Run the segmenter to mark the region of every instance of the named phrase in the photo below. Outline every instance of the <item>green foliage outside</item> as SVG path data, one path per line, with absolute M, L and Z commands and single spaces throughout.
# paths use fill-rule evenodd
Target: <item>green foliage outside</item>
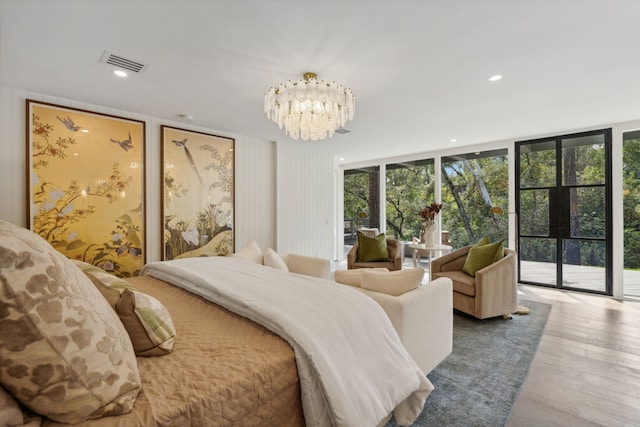
M 398 239 L 407 241 L 414 237 L 419 237 L 422 224 L 422 220 L 418 214 L 419 210 L 435 201 L 434 190 L 434 168 L 432 162 L 412 162 L 402 165 L 388 165 L 386 173 L 386 225 L 387 234 L 394 236 Z
M 369 177 L 367 172 L 362 172 L 358 173 L 344 174 L 344 219 L 352 219 L 359 218 L 359 214 L 364 214 L 369 215 L 368 210 L 369 193 L 368 188 Z
M 606 199 L 603 185 L 605 178 L 605 148 L 603 144 L 577 144 L 563 148 L 560 168 L 556 167 L 555 147 L 543 145 L 532 149 L 522 148 L 520 158 L 520 215 L 518 219 L 521 228 L 520 255 L 522 260 L 556 262 L 557 253 L 554 239 L 549 238 L 549 211 L 551 207 L 551 192 L 557 182 L 556 169 L 561 171 L 560 183 L 571 187 L 568 194 L 571 213 L 570 236 L 591 240 L 564 240 L 563 263 L 596 266 L 605 266 L 605 246 L 602 240 L 606 234 Z M 442 157 L 442 229 L 449 231 L 454 249 L 474 243 L 486 234 L 492 241 L 503 239 L 507 242 L 509 220 L 516 214 L 508 212 L 508 160 L 505 152 L 492 154 L 460 156 L 453 158 Z M 386 233 L 404 241 L 419 236 L 421 222 L 418 212 L 421 207 L 434 201 L 434 172 L 432 160 L 386 166 Z M 625 140 L 623 148 L 624 162 L 624 265 L 626 269 L 640 269 L 640 138 Z M 344 186 L 345 190 L 344 209 L 345 218 L 359 218 L 360 226 L 367 226 L 370 219 L 369 204 L 370 172 L 345 173 Z M 505 214 L 490 214 L 489 209 L 493 206 L 501 207 Z M 364 211 L 366 218 L 359 217 Z
M 492 241 L 504 240 L 508 247 L 508 162 L 506 152 L 493 155 L 474 158 L 470 156 L 442 159 L 442 228 L 449 231 L 454 249 L 476 243 L 485 235 Z M 490 214 L 489 211 L 493 206 L 502 208 L 505 214 Z
M 623 157 L 624 167 L 623 182 L 624 188 L 623 192 L 624 224 L 624 269 L 640 269 L 640 139 L 624 140 L 623 151 Z
M 505 150 L 497 155 L 491 155 L 481 158 L 471 154 L 472 159 L 443 161 L 442 167 L 443 179 L 441 222 L 442 229 L 450 232 L 452 244 L 456 249 L 474 242 L 486 235 L 493 240 L 507 239 L 508 229 L 508 215 L 489 214 L 489 209 L 493 206 L 501 206 L 506 211 L 508 204 L 508 167 Z M 435 201 L 435 173 L 432 159 L 387 166 L 385 203 L 387 233 L 401 240 L 409 240 L 420 235 L 421 219 L 418 214 L 421 208 Z M 369 175 L 373 172 L 349 170 L 344 173 L 344 213 L 345 223 L 363 212 L 367 213 L 370 221 L 369 204 L 370 198 Z
M 344 178 L 344 229 L 345 243 L 350 244 L 354 243 L 356 238 L 356 231 L 361 227 L 373 227 L 380 228 L 379 220 L 380 216 L 379 203 L 379 167 L 371 167 L 362 169 L 345 171 Z

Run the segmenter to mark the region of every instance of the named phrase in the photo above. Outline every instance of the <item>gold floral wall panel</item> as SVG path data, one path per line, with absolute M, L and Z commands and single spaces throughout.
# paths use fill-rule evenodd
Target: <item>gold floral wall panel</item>
M 163 187 L 163 227 L 164 237 L 163 260 L 188 257 L 230 255 L 234 250 L 233 224 L 234 220 L 234 139 L 216 136 L 203 133 L 162 126 L 162 158 L 164 182 Z
M 145 191 L 144 178 L 145 122 L 27 100 L 27 134 L 29 203 L 28 210 L 30 228 L 44 238 L 66 256 L 93 264 L 122 277 L 129 277 L 137 274 L 145 262 Z

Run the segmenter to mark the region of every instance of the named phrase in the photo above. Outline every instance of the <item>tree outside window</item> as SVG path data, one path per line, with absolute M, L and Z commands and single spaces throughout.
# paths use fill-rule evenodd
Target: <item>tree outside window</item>
M 344 170 L 344 238 L 346 244 L 351 244 L 355 242 L 357 229 L 361 227 L 371 227 L 380 228 L 380 211 L 379 166 L 372 167 Z
M 623 191 L 624 227 L 624 267 L 626 271 L 636 271 L 640 270 L 640 131 L 624 132 L 623 155 L 623 181 L 624 187 Z M 640 297 L 640 281 L 636 280 L 636 275 L 625 275 L 625 294 Z
M 419 237 L 422 220 L 418 214 L 421 208 L 435 201 L 434 163 L 432 158 L 386 165 L 386 228 L 387 234 L 393 236 L 399 240 L 409 241 L 413 237 Z
M 489 210 L 494 206 L 501 207 L 506 213 L 508 206 L 508 168 L 507 149 L 443 157 L 441 163 L 442 185 L 442 229 L 449 231 L 453 248 L 459 248 L 470 244 L 474 244 L 484 236 L 488 236 L 492 242 L 505 238 L 505 247 L 508 241 L 508 215 L 489 214 Z
M 474 243 L 486 235 L 493 241 L 504 239 L 507 247 L 509 215 L 489 214 L 491 207 L 498 206 L 508 211 L 508 169 L 507 150 L 503 149 L 442 158 L 442 229 L 449 231 L 453 247 L 457 248 Z M 385 201 L 387 234 L 401 240 L 409 240 L 420 235 L 421 219 L 418 214 L 420 208 L 435 201 L 435 174 L 433 158 L 386 165 L 386 188 Z M 380 228 L 379 185 L 379 167 L 344 170 L 344 208 L 345 244 L 355 242 L 355 233 L 360 226 Z

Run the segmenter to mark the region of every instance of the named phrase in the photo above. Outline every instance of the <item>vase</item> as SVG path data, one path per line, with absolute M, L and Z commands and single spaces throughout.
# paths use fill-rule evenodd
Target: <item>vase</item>
M 436 239 L 437 226 L 435 222 L 424 222 L 422 227 L 421 234 L 421 243 L 424 243 L 428 247 L 433 247 L 437 244 Z

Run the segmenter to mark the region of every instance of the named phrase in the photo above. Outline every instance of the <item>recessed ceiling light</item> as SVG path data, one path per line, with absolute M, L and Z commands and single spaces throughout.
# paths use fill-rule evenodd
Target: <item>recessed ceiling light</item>
M 457 142 L 457 140 L 455 139 L 451 139 L 450 142 L 453 143 Z
M 121 77 L 126 77 L 127 75 L 127 73 L 125 71 L 121 70 L 114 70 L 113 72 L 116 76 Z
M 346 159 L 344 157 L 340 157 L 339 159 L 340 161 L 344 161 Z
M 501 75 L 492 75 L 488 80 L 492 82 L 495 82 L 500 80 L 504 77 Z

